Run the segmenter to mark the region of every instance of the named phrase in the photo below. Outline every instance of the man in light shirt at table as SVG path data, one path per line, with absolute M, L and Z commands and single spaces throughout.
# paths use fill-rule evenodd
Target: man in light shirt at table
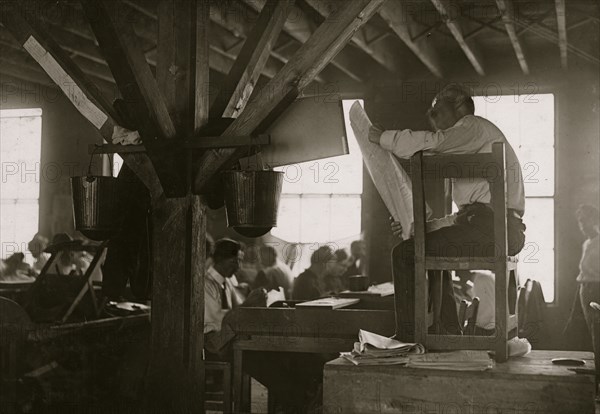
M 474 102 L 468 91 L 456 84 L 450 84 L 437 94 L 427 114 L 435 132 L 404 130 L 383 131 L 373 126 L 369 132 L 369 139 L 400 158 L 409 158 L 420 150 L 430 154 L 463 154 L 490 153 L 494 142 L 505 143 L 508 209 L 507 214 L 508 255 L 516 255 L 522 250 L 525 240 L 523 218 L 525 207 L 525 198 L 522 171 L 515 152 L 502 132 L 489 120 L 474 115 Z M 483 179 L 453 179 L 452 197 L 459 210 L 456 214 L 427 222 L 426 255 L 445 256 L 478 257 L 494 254 L 493 212 L 491 206 L 491 195 L 488 182 Z M 398 288 L 406 294 L 414 288 L 414 238 L 400 242 L 392 251 L 394 279 Z M 454 299 L 451 289 L 445 289 L 444 300 L 442 304 L 442 325 L 448 332 L 455 333 L 457 322 Z M 405 321 L 398 321 L 398 326 L 412 323 L 412 304 L 406 304 L 404 313 Z M 392 229 L 396 235 L 401 233 L 400 223 L 393 222 Z

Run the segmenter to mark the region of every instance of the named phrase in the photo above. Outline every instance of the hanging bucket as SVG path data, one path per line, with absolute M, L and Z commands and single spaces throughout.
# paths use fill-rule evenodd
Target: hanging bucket
M 118 208 L 119 203 L 117 183 L 117 178 L 106 176 L 83 176 L 71 177 L 71 182 L 73 201 L 75 228 L 87 237 L 93 240 L 106 240 L 120 230 L 120 224 Z
M 263 171 L 228 171 L 223 173 L 223 181 L 225 192 L 225 202 L 228 227 L 233 227 L 239 233 L 247 237 L 258 237 L 266 233 L 273 227 L 277 225 L 277 214 L 283 179 L 283 172 L 267 170 Z

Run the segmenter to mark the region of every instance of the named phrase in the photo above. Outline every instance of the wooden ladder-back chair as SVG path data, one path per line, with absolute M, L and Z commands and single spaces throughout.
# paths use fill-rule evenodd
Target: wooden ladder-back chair
M 415 259 L 414 316 L 415 341 L 421 343 L 430 350 L 451 350 L 466 349 L 495 351 L 495 360 L 502 363 L 508 359 L 508 346 L 507 341 L 517 335 L 517 313 L 516 309 L 517 287 L 516 273 L 517 258 L 508 256 L 507 235 L 507 204 L 505 158 L 504 143 L 493 143 L 491 153 L 424 156 L 422 152 L 416 153 L 411 159 L 411 169 L 413 192 Z M 494 237 L 495 253 L 493 257 L 448 257 L 426 256 L 426 210 L 424 188 L 425 172 L 435 172 L 435 178 L 482 178 L 489 181 L 491 194 L 491 204 L 494 214 Z M 435 303 L 431 307 L 428 298 L 427 272 L 432 270 L 440 273 L 451 270 L 489 270 L 495 273 L 495 323 L 496 333 L 494 337 L 463 335 L 428 334 L 429 327 L 434 321 L 429 309 L 439 308 Z M 439 296 L 432 292 L 432 301 L 439 300 Z

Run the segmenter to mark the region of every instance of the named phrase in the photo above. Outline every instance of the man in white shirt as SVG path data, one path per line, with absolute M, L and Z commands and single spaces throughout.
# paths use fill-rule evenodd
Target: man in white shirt
M 434 99 L 428 115 L 435 132 L 406 130 L 384 131 L 372 126 L 368 139 L 401 158 L 408 158 L 422 150 L 432 154 L 467 154 L 491 152 L 493 142 L 505 143 L 506 157 L 508 213 L 507 221 L 508 239 L 508 255 L 516 255 L 523 247 L 525 226 L 522 221 L 525 208 L 524 184 L 520 165 L 515 153 L 503 133 L 490 121 L 474 115 L 474 102 L 468 91 L 458 85 L 452 84 L 444 88 Z M 473 257 L 494 255 L 493 212 L 490 205 L 491 195 L 488 182 L 483 179 L 454 179 L 452 197 L 459 210 L 456 214 L 427 223 L 426 250 L 427 255 Z M 397 292 L 411 298 L 414 285 L 414 240 L 411 238 L 400 243 L 393 249 L 394 276 Z M 442 308 L 443 316 L 452 318 L 442 322 L 447 331 L 455 331 L 457 320 L 452 314 L 455 307 L 452 292 L 447 290 Z M 402 321 L 397 321 L 398 326 L 410 327 L 413 320 L 413 305 L 405 302 L 402 311 Z M 392 228 L 396 235 L 401 229 L 398 223 L 393 223 Z
M 223 320 L 234 307 L 233 292 L 234 288 L 231 279 L 239 268 L 240 263 L 243 259 L 243 252 L 239 243 L 230 239 L 220 239 L 215 244 L 212 260 L 213 264 L 208 268 L 205 280 L 205 311 L 204 320 L 205 350 L 216 355 L 222 355 L 231 340 L 234 336 L 234 332 L 230 329 L 222 330 Z M 250 293 L 242 305 L 247 307 L 258 306 L 266 306 L 266 292 L 262 289 L 256 289 Z

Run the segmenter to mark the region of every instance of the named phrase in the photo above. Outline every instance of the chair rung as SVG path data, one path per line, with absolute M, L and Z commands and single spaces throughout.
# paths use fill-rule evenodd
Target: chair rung
M 518 320 L 517 315 L 510 315 L 508 316 L 507 327 L 507 331 L 509 332 L 513 330 L 514 329 L 518 329 Z
M 478 258 L 466 257 L 425 257 L 425 268 L 429 270 L 495 270 L 497 262 L 493 257 L 482 257 Z M 508 270 L 514 270 L 517 265 L 517 257 L 507 257 L 506 260 Z

